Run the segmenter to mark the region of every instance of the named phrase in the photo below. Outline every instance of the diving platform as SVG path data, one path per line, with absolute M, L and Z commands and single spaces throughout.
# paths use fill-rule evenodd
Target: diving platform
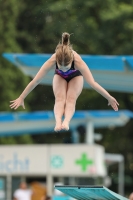
M 108 56 L 100 55 L 81 55 L 81 57 L 87 65 L 91 71 L 96 81 L 97 82 L 108 91 L 114 91 L 119 92 L 132 93 L 133 91 L 133 60 L 133 56 L 117 55 L 113 56 L 113 55 Z M 3 53 L 3 57 L 17 67 L 25 74 L 33 78 L 39 70 L 40 68 L 43 64 L 45 62 L 50 58 L 51 54 L 29 54 L 9 53 Z M 42 81 L 41 84 L 50 85 L 52 85 L 52 82 L 54 74 L 54 68 L 52 71 L 51 69 Z M 87 88 L 92 89 L 90 85 L 86 82 L 84 84 L 84 88 Z
M 114 192 L 103 186 L 89 186 L 91 185 L 87 186 L 66 186 L 55 185 L 55 189 L 59 190 L 60 191 L 69 196 L 78 200 L 128 200 L 128 199 Z

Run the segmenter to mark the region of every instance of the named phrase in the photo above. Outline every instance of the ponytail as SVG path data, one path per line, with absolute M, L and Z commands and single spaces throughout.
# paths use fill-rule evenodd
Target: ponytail
M 55 50 L 56 54 L 56 61 L 61 65 L 67 66 L 73 59 L 73 49 L 70 43 L 69 37 L 70 39 L 70 34 L 66 32 L 65 31 L 62 35 L 62 43 L 60 42 L 57 46 Z
M 70 39 L 69 41 L 70 35 L 70 34 L 66 32 L 65 31 L 62 35 L 62 45 L 69 45 L 70 43 Z

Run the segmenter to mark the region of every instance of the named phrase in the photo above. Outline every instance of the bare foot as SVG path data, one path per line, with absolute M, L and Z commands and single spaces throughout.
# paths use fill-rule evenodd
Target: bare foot
M 68 131 L 69 129 L 69 122 L 65 120 L 64 120 L 61 126 L 61 129 Z
M 61 130 L 61 122 L 57 123 L 57 121 L 54 129 L 54 131 L 56 131 L 57 132 Z

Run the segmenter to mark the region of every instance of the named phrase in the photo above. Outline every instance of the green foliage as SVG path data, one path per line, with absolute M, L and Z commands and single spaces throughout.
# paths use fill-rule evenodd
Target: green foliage
M 22 4 L 16 0 L 10 0 L 6 1 L 2 0 L 0 2 L 0 36 L 1 40 L 0 49 L 0 54 L 4 52 L 22 52 L 22 49 L 17 40 L 18 31 L 17 28 L 18 19 L 19 13 L 20 8 L 22 8 Z M 28 82 L 29 78 L 22 74 L 22 72 L 16 68 L 0 56 L 0 86 L 1 98 L 0 111 L 11 111 L 10 107 L 9 106 L 9 101 L 14 99 L 18 97 L 20 93 L 24 88 Z M 23 143 L 31 143 L 32 141 L 31 136 L 28 135 L 27 137 L 25 136 L 20 136 L 18 141 L 18 137 L 12 137 L 0 138 L 0 144 L 17 144 L 22 142 Z M 21 108 L 18 110 L 22 110 Z
M 75 0 L 69 0 L 61 1 L 63 0 L 53 1 L 40 1 L 38 2 L 34 1 L 31 6 L 30 0 L 25 2 L 23 9 L 21 9 L 18 21 L 18 28 L 19 32 L 18 39 L 24 50 L 31 52 L 40 52 L 51 53 L 54 51 L 55 47 L 59 40 L 62 32 L 67 31 L 74 34 L 71 38 L 75 48 L 79 53 L 88 54 L 132 54 L 132 40 L 133 42 L 132 33 L 133 25 L 132 21 L 133 9 L 130 3 L 124 1 L 108 0 L 106 2 L 97 0 L 96 1 L 92 0 L 89 1 L 85 0 L 84 2 Z
M 33 142 L 32 137 L 30 135 L 26 134 L 26 135 L 19 136 L 13 137 L 14 136 L 4 137 L 0 137 L 0 144 L 8 145 L 8 144 L 12 145 L 17 144 L 32 144 Z
M 21 50 L 20 46 L 18 45 L 16 40 L 17 32 L 16 26 L 17 24 L 17 19 L 19 14 L 20 6 L 22 5 L 18 4 L 18 1 L 16 0 L 11 0 L 7 1 L 1 0 L 0 3 L 0 36 L 1 40 L 0 51 L 1 54 L 3 51 L 10 52 L 20 52 Z

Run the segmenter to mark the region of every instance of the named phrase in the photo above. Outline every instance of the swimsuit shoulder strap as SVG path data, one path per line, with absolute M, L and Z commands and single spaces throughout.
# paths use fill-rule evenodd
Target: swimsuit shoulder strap
M 74 60 L 73 60 L 71 65 L 71 69 L 75 69 L 74 66 Z
M 56 69 L 58 69 L 58 66 L 56 61 Z
M 73 54 L 73 61 L 72 62 L 71 69 L 74 69 L 75 71 L 74 64 L 74 52 Z

